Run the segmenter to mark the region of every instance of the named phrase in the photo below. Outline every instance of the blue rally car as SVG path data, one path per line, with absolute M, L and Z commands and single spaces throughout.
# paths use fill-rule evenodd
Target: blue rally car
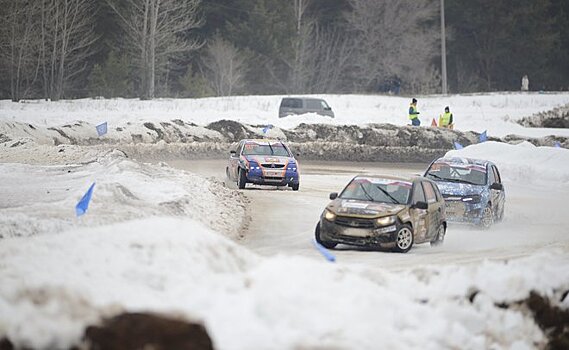
M 455 157 L 449 158 L 440 158 L 431 163 L 423 176 L 435 181 L 445 200 L 446 215 L 449 222 L 459 222 L 476 224 L 484 228 L 490 227 L 496 221 L 500 221 L 504 216 L 505 192 L 497 166 L 490 161 Z
M 236 182 L 239 189 L 244 189 L 247 183 L 263 185 L 284 186 L 289 186 L 296 192 L 299 188 L 299 170 L 297 161 L 286 144 L 278 140 L 243 139 L 230 151 L 229 165 L 226 168 L 226 174 L 229 179 Z

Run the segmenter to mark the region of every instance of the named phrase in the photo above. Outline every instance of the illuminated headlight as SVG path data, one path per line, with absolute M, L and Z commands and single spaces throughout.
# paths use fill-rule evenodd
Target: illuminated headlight
M 296 172 L 297 168 L 295 167 L 289 167 L 286 169 Z
M 258 166 L 254 167 L 251 167 L 251 169 L 259 170 L 261 168 Z
M 336 214 L 328 210 L 325 210 L 324 217 L 326 220 L 330 221 L 334 221 L 336 217 Z
M 379 226 L 384 226 L 392 224 L 396 221 L 396 217 L 394 216 L 385 216 L 387 217 L 382 217 L 375 220 L 376 225 Z
M 482 200 L 481 199 L 480 195 L 474 194 L 476 195 L 471 195 L 463 197 L 462 200 L 463 202 L 473 204 L 478 203 Z

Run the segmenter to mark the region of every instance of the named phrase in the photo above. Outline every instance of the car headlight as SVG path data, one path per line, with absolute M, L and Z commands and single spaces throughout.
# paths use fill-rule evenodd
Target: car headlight
M 396 217 L 394 216 L 388 216 L 384 217 L 381 217 L 375 220 L 376 225 L 379 226 L 384 226 L 392 224 L 396 221 Z
M 473 204 L 480 203 L 481 199 L 481 196 L 477 194 L 473 194 L 475 195 L 469 195 L 462 198 L 462 200 L 463 202 Z
M 326 209 L 324 214 L 324 218 L 329 221 L 334 221 L 336 217 L 336 214 Z

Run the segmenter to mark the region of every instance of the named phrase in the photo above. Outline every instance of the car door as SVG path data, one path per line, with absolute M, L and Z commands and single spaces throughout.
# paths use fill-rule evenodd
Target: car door
M 413 190 L 411 205 L 411 209 L 409 210 L 414 231 L 415 240 L 419 241 L 421 237 L 425 237 L 427 230 L 427 209 L 420 209 L 415 207 L 418 202 L 426 202 L 424 190 L 420 180 L 414 183 Z
M 433 185 L 433 184 L 427 181 L 422 181 L 422 183 L 424 190 L 426 202 L 428 203 L 427 215 L 425 219 L 427 227 L 427 231 L 425 236 L 425 240 L 431 240 L 437 232 L 440 221 L 441 216 L 444 209 L 441 204 L 440 198 L 441 197 L 437 198 L 437 189 Z
M 232 149 L 233 152 L 230 153 L 229 166 L 229 171 L 231 178 L 231 179 L 235 180 L 237 179 L 239 163 L 239 159 L 243 145 L 243 142 L 239 142 L 236 148 Z
M 493 208 L 496 215 L 504 205 L 505 199 L 505 194 L 504 190 L 496 190 L 490 188 L 491 198 L 493 204 Z M 489 171 L 489 179 L 490 179 L 489 183 L 490 187 L 493 183 L 497 183 L 502 185 L 501 178 L 496 166 L 491 165 L 491 171 Z

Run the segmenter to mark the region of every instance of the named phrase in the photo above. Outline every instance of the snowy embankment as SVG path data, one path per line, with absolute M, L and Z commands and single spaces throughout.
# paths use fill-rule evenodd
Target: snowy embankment
M 65 348 L 78 344 L 86 326 L 124 311 L 152 311 L 204 323 L 217 349 L 302 348 L 374 349 L 378 347 L 396 349 L 530 349 L 543 347 L 551 334 L 537 325 L 543 321 L 536 310 L 548 304 L 534 305 L 532 291 L 546 298 L 554 307 L 569 312 L 569 247 L 561 245 L 538 251 L 531 257 L 507 261 L 487 261 L 482 264 L 440 267 L 424 266 L 390 273 L 379 266 L 350 265 L 339 261 L 330 265 L 314 250 L 313 258 L 276 256 L 268 258 L 259 257 L 227 238 L 244 216 L 239 206 L 240 195 L 193 175 L 165 167 L 140 164 L 126 159 L 118 151 L 70 166 L 1 165 L 3 177 L 0 215 L 7 221 L 19 212 L 18 232 L 26 232 L 26 227 L 42 222 L 34 236 L 5 238 L 0 245 L 0 339 L 5 336 L 18 347 Z M 516 146 L 486 141 L 448 154 L 493 159 L 500 168 L 505 182 L 527 182 L 533 186 L 566 192 L 569 187 L 569 150 L 520 144 Z M 86 215 L 79 219 L 73 218 L 73 206 L 92 181 L 97 182 L 91 205 Z M 78 160 L 81 148 L 67 147 L 63 153 Z M 305 244 L 311 245 L 311 237 L 307 235 Z

